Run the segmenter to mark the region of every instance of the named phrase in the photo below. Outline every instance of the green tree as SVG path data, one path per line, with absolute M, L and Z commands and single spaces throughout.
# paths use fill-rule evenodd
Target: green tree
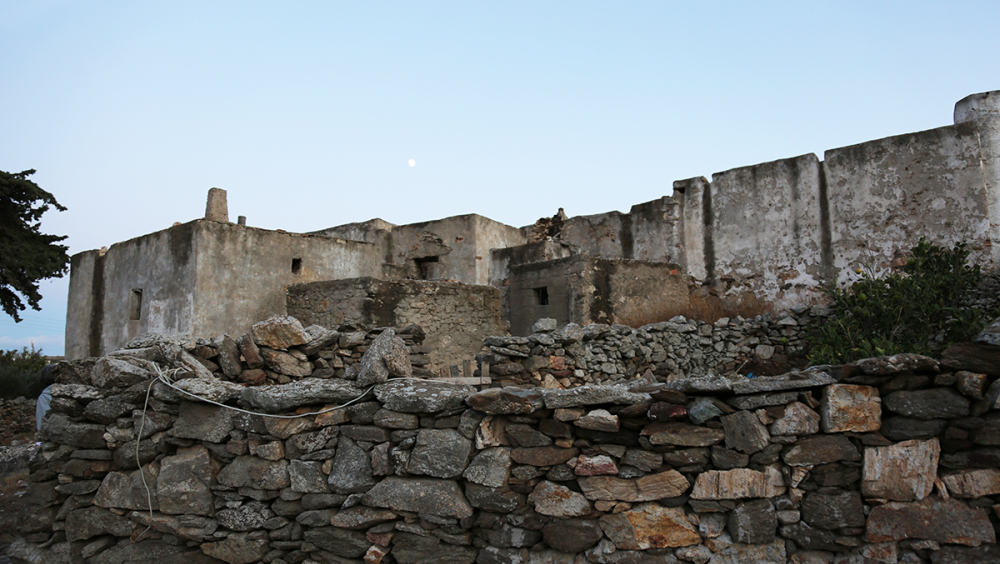
M 60 211 L 66 211 L 55 198 L 28 178 L 36 170 L 28 170 L 18 173 L 0 172 L 0 305 L 5 313 L 11 316 L 17 322 L 22 321 L 18 313 L 26 308 L 24 301 L 35 310 L 40 310 L 38 303 L 41 298 L 38 288 L 38 281 L 46 278 L 59 277 L 66 273 L 69 260 L 68 247 L 58 243 L 67 237 L 40 233 L 40 218 L 51 206 Z

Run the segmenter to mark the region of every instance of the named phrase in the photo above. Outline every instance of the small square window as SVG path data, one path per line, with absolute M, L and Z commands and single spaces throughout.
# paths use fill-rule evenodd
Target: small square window
M 297 275 L 301 275 L 302 263 L 302 258 L 293 258 L 291 265 L 291 270 L 293 274 Z
M 129 307 L 129 320 L 140 320 L 142 301 L 142 289 L 133 289 L 130 294 Z
M 548 292 L 547 287 L 534 288 L 533 291 L 536 305 L 544 306 L 549 305 L 549 296 Z
M 417 268 L 419 278 L 423 280 L 432 280 L 440 278 L 439 257 L 435 256 L 420 258 L 414 260 Z

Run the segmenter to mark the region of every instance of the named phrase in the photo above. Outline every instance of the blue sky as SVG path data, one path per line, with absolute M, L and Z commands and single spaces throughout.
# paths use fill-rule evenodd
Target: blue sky
M 953 104 L 967 94 L 1000 89 L 1000 4 L 993 2 L 747 2 L 97 2 L 0 0 L 0 171 L 39 170 L 33 179 L 69 209 L 44 216 L 43 231 L 67 235 L 72 253 L 100 247 L 202 216 L 208 187 L 227 188 L 231 218 L 246 214 L 249 225 L 303 232 L 378 217 L 400 224 L 474 212 L 520 227 L 563 207 L 570 216 L 603 212 L 672 194 L 672 181 L 811 152 L 951 124 Z M 21 325 L 0 314 L 0 350 L 34 344 L 49 354 L 61 354 L 68 277 L 43 283 L 43 312 L 26 312 Z

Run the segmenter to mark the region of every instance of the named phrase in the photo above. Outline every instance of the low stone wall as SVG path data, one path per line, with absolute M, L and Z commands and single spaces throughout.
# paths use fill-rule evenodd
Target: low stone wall
M 1000 502 L 1000 375 L 963 371 L 978 366 L 1000 366 L 1000 347 L 978 344 L 946 356 L 948 365 L 914 355 L 872 359 L 836 369 L 816 369 L 774 377 L 685 379 L 663 384 L 641 379 L 618 385 L 551 389 L 494 388 L 477 392 L 467 385 L 399 378 L 367 388 L 367 382 L 400 373 L 401 342 L 386 331 L 364 352 L 357 380 L 306 377 L 280 385 L 249 386 L 191 372 L 181 343 L 151 339 L 141 348 L 61 369 L 29 486 L 0 525 L 22 536 L 6 549 L 16 562 L 296 563 L 599 564 L 650 563 L 737 564 L 759 562 L 807 564 L 996 562 L 1000 557 L 995 538 Z M 256 414 L 196 401 L 155 379 L 144 356 L 159 348 L 180 388 Z M 277 348 L 288 334 L 277 328 L 256 338 Z
M 827 307 L 800 308 L 776 315 L 766 314 L 751 319 L 723 318 L 711 324 L 678 316 L 670 321 L 646 325 L 637 329 L 622 325 L 591 324 L 582 327 L 571 323 L 557 330 L 554 323 L 541 320 L 527 337 L 493 336 L 486 338 L 484 353 L 477 357 L 481 363 L 490 362 L 490 373 L 494 380 L 505 384 L 527 386 L 541 385 L 549 378 L 567 387 L 588 384 L 614 383 L 641 377 L 649 370 L 661 381 L 737 372 L 774 374 L 781 366 L 787 370 L 789 357 L 801 356 L 807 349 L 810 330 L 828 314 Z

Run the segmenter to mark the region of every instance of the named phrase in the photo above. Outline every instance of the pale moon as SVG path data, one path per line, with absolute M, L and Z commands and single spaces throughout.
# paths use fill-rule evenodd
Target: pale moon
M 409 159 L 408 162 L 409 167 L 415 167 L 416 163 L 415 159 Z

